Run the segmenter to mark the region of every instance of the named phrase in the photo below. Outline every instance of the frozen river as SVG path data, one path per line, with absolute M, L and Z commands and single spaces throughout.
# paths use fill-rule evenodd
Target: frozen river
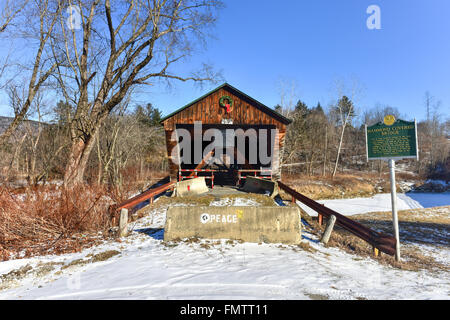
M 384 194 L 378 194 L 372 197 L 366 198 L 341 199 L 325 200 L 319 200 L 318 202 L 344 215 L 352 215 L 370 212 L 391 211 L 391 195 L 386 193 Z M 447 193 L 408 193 L 404 194 L 400 193 L 397 194 L 397 206 L 398 210 L 425 208 L 450 205 L 450 193 L 446 192 Z M 316 212 L 305 205 L 297 201 L 297 204 L 311 216 L 317 216 Z

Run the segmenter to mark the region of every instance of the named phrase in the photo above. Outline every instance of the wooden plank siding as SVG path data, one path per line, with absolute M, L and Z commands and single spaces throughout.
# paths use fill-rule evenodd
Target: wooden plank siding
M 165 130 L 174 130 L 176 124 L 192 124 L 196 121 L 201 121 L 205 124 L 218 124 L 222 123 L 222 119 L 232 119 L 234 124 L 262 124 L 275 125 L 278 130 L 286 130 L 286 125 L 262 111 L 253 105 L 244 97 L 240 97 L 232 93 L 225 88 L 222 88 L 217 91 L 177 113 L 163 122 Z M 220 98 L 225 95 L 231 96 L 233 104 L 231 113 L 227 114 L 225 108 L 220 107 L 219 102 Z

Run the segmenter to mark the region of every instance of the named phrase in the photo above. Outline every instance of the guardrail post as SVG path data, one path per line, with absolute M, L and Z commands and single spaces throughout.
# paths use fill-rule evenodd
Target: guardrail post
M 121 210 L 119 222 L 119 237 L 126 237 L 128 233 L 128 209 L 122 208 Z
M 375 247 L 373 247 L 373 253 L 375 257 L 378 257 L 379 255 L 379 249 Z
M 342 215 L 335 211 L 330 209 L 323 205 L 297 192 L 279 180 L 278 183 L 279 187 L 288 194 L 295 197 L 297 201 L 299 201 L 306 205 L 318 213 L 318 223 L 322 226 L 324 212 L 327 217 L 336 216 L 336 222 L 346 230 L 372 245 L 374 254 L 379 255 L 383 252 L 389 255 L 395 255 L 395 238 L 389 235 L 377 232 L 349 218 Z M 374 248 L 374 244 L 378 245 L 378 248 Z M 378 244 L 377 240 L 382 241 Z
M 325 244 L 327 244 L 329 240 L 334 227 L 334 225 L 336 221 L 336 217 L 337 216 L 333 215 L 328 219 L 327 223 L 326 228 L 320 241 Z

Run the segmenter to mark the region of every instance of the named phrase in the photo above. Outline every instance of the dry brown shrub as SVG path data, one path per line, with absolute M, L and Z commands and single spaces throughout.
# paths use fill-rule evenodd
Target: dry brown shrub
M 0 187 L 0 259 L 6 260 L 11 253 L 24 252 L 23 256 L 28 256 L 37 253 L 47 252 L 52 249 L 54 253 L 65 252 L 64 245 L 70 240 L 70 249 L 77 251 L 84 247 L 88 238 L 101 232 L 105 232 L 110 228 L 112 214 L 109 209 L 110 205 L 118 200 L 115 193 L 98 186 L 82 185 L 69 190 L 55 186 L 42 186 L 26 188 L 18 191 Z
M 287 184 L 306 196 L 317 200 L 320 199 L 348 198 L 371 196 L 377 192 L 374 186 L 375 184 L 370 175 L 365 175 L 359 176 L 347 174 L 338 174 L 333 178 L 329 176 L 308 176 L 296 174 L 294 175 L 283 175 L 283 181 Z

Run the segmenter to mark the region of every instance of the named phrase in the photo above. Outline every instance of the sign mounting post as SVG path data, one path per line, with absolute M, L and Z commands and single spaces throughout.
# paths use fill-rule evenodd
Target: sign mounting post
M 399 231 L 398 222 L 397 203 L 396 190 L 395 167 L 395 160 L 391 159 L 389 159 L 390 178 L 391 188 L 391 199 L 392 211 L 393 223 L 394 233 L 396 241 L 396 254 L 395 256 L 397 261 L 400 261 L 400 248 Z
M 410 158 L 414 158 L 418 160 L 417 131 L 416 121 L 410 122 L 397 119 L 392 115 L 385 115 L 384 121 L 369 127 L 365 125 L 366 141 L 366 149 L 367 161 L 372 160 L 385 160 L 389 162 L 391 190 L 391 198 L 394 234 L 396 239 L 396 252 L 395 257 L 397 261 L 400 261 L 400 245 L 397 208 L 395 172 L 395 160 Z

